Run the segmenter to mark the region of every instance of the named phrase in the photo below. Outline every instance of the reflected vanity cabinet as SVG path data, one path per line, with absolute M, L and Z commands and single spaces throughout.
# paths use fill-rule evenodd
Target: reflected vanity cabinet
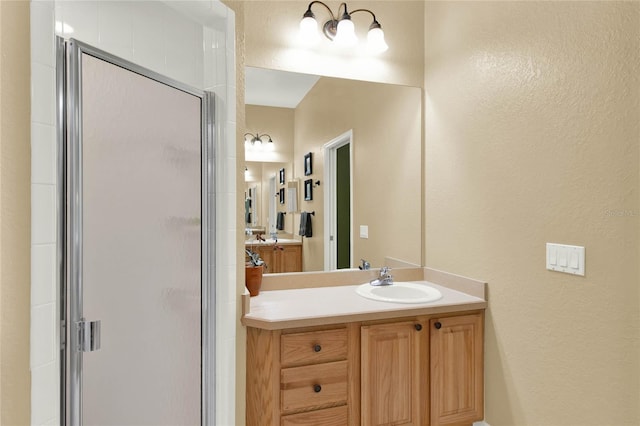
M 277 273 L 298 272 L 302 272 L 302 243 L 298 244 L 281 244 L 279 249 L 274 249 L 272 245 L 259 246 L 255 249 L 267 265 L 266 273 Z
M 389 425 L 468 425 L 483 419 L 483 397 L 484 377 L 483 372 L 484 310 L 464 313 L 414 317 L 399 319 L 287 330 L 266 330 L 249 327 L 247 331 L 247 426 L 364 425 L 368 426 Z

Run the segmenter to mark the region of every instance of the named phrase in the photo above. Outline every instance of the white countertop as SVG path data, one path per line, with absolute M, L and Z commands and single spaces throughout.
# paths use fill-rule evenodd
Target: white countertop
M 243 316 L 243 324 L 252 327 L 272 330 L 299 327 L 381 319 L 485 309 L 488 303 L 485 299 L 427 281 L 416 281 L 432 286 L 442 292 L 442 298 L 434 302 L 414 304 L 382 302 L 365 298 L 357 294 L 355 290 L 359 285 L 350 285 L 298 289 L 263 291 L 250 299 L 250 311 Z
M 265 246 L 277 244 L 279 245 L 292 244 L 302 244 L 302 241 L 293 239 L 280 238 L 276 240 L 272 239 L 267 239 L 264 241 L 257 240 L 255 239 L 245 240 L 245 246 L 250 245 L 257 247 L 263 245 Z

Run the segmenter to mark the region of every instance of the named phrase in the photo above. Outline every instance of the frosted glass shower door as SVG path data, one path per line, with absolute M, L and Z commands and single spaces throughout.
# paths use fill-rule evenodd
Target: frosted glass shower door
M 75 149 L 79 165 L 70 164 L 70 206 L 78 201 L 78 214 L 70 226 L 71 246 L 79 249 L 69 257 L 78 263 L 78 294 L 71 298 L 71 313 L 76 305 L 87 321 L 100 320 L 100 350 L 79 353 L 74 347 L 74 328 L 70 332 L 71 385 L 79 384 L 79 394 L 68 397 L 80 407 L 79 425 L 199 425 L 202 421 L 202 384 L 203 380 L 202 323 L 203 268 L 202 201 L 203 99 L 102 59 L 84 53 L 79 56 L 80 81 L 79 90 L 80 143 Z M 73 379 L 77 366 L 81 374 Z

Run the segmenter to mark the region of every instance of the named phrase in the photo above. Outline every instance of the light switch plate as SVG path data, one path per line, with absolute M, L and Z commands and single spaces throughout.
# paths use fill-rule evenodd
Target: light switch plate
M 579 246 L 566 245 L 551 243 L 546 243 L 546 268 L 549 270 L 583 276 L 585 275 L 585 247 Z
M 368 226 L 366 225 L 360 225 L 360 238 L 367 239 L 368 239 Z

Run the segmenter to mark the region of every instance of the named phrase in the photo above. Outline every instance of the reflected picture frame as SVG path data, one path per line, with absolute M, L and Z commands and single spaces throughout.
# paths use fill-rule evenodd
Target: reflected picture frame
M 307 201 L 312 201 L 313 199 L 313 183 L 312 179 L 308 179 L 304 181 L 304 200 Z
M 285 168 L 281 168 L 279 171 L 279 182 L 282 186 L 285 182 Z
M 305 155 L 304 156 L 304 176 L 308 176 L 312 174 L 312 153 L 310 152 Z
M 285 190 L 284 188 L 280 188 L 279 191 L 279 203 L 281 204 L 285 204 Z

